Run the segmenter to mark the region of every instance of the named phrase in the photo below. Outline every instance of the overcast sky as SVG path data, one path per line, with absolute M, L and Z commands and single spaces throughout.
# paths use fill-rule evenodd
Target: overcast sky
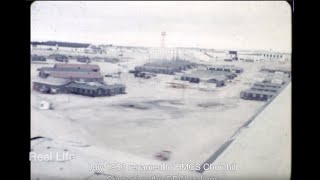
M 166 44 L 169 47 L 196 47 L 220 49 L 260 49 L 291 52 L 291 9 L 288 3 L 276 1 L 248 2 L 223 1 L 219 2 L 209 1 L 180 1 L 174 2 L 148 1 L 139 1 L 126 2 L 122 1 L 106 2 L 101 1 L 91 2 L 87 1 L 83 2 L 62 1 L 58 2 L 40 1 L 32 4 L 31 9 L 31 41 L 59 40 L 57 41 L 83 42 L 97 44 L 106 44 L 160 47 L 161 31 L 167 31 Z

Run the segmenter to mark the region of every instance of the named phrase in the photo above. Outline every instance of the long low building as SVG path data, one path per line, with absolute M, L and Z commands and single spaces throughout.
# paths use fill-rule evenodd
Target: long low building
M 59 78 L 48 77 L 47 79 L 40 79 L 34 82 L 33 83 L 33 90 L 38 91 L 44 93 L 52 94 L 63 93 L 79 94 L 81 95 L 94 97 L 105 96 L 110 96 L 118 94 L 124 94 L 126 89 L 125 85 L 119 84 L 111 84 L 113 85 L 99 83 L 97 82 L 82 83 L 76 82 L 70 80 Z
M 70 72 L 75 72 L 73 71 L 80 72 L 93 72 L 92 70 L 88 69 L 76 69 L 66 68 L 62 68 L 46 67 L 40 67 L 42 68 L 38 68 L 37 71 L 39 71 L 39 76 L 41 76 L 42 77 L 51 72 L 61 71 Z
M 153 62 L 150 62 L 145 64 L 141 66 L 136 66 L 135 69 L 137 71 L 142 71 L 155 73 L 166 74 L 175 74 L 176 72 L 180 72 L 183 70 L 190 69 L 197 66 L 197 65 L 198 64 L 183 60 L 156 60 L 158 61 L 153 60 Z
M 124 85 L 120 84 L 106 85 L 107 84 L 94 83 L 96 84 L 90 83 L 85 84 L 77 83 L 73 83 L 66 85 L 66 89 L 67 89 L 69 93 L 78 94 L 86 96 L 96 97 L 101 96 L 110 96 L 118 94 L 124 94 L 126 89 Z
M 240 92 L 240 96 L 242 99 L 251 100 L 257 100 L 266 101 L 270 99 L 278 93 L 276 92 L 266 91 L 258 90 L 248 89 Z
M 237 73 L 241 73 L 243 72 L 243 68 L 230 65 L 213 65 L 209 67 L 208 66 L 208 70 L 220 71 L 233 72 Z
M 287 74 L 289 78 L 290 76 L 291 78 L 291 69 L 287 67 L 264 67 L 260 69 L 262 70 L 260 71 L 272 73 L 279 72 L 281 72 Z
M 286 84 L 279 84 L 264 82 L 255 82 L 251 88 L 240 92 L 240 96 L 242 99 L 251 100 L 266 101 L 268 100 L 277 94 Z
M 266 82 L 257 82 L 253 84 L 253 86 L 262 87 L 267 87 L 276 88 L 280 89 L 283 85 L 283 84 L 270 83 Z
M 76 81 L 93 82 L 103 82 L 103 77 L 100 72 L 72 72 L 60 71 L 56 71 L 54 72 L 50 72 L 48 75 L 48 76 L 58 78 L 62 78 L 71 80 Z
M 94 72 L 96 72 L 100 71 L 100 67 L 98 65 L 90 64 L 71 64 L 67 63 L 69 64 L 56 64 L 55 63 L 54 68 L 73 69 L 83 69 L 90 70 Z
M 103 82 L 103 77 L 100 72 L 100 69 L 98 65 L 84 64 L 55 64 L 54 67 L 44 67 L 37 69 L 39 72 L 39 76 L 43 78 L 51 77 L 58 78 L 62 78 L 71 80 L 75 81 L 94 82 Z
M 206 70 L 197 70 L 190 73 L 182 75 L 180 79 L 184 81 L 188 81 L 194 83 L 204 82 L 211 83 L 215 83 L 217 87 L 224 86 L 227 80 L 227 78 L 225 75 L 212 73 L 212 71 Z

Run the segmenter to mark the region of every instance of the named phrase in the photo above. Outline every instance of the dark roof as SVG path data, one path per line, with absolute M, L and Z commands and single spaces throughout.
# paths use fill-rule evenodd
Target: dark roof
M 105 89 L 110 89 L 121 88 L 125 88 L 125 86 L 121 84 L 115 84 L 109 85 L 103 84 L 99 83 L 101 84 L 95 83 L 96 84 L 90 83 L 72 83 L 68 85 L 65 87 L 79 88 L 83 89 L 87 89 L 96 90 L 100 88 Z
M 276 93 L 277 92 L 264 91 L 256 90 L 248 89 L 240 92 L 245 93 L 250 93 L 255 94 L 270 95 L 275 95 Z
M 229 51 L 229 54 L 237 54 L 237 51 Z
M 31 42 L 32 45 L 41 45 L 54 46 L 58 45 L 60 47 L 66 47 L 81 48 L 86 48 L 90 46 L 90 44 L 78 43 L 67 42 L 51 41 L 47 41 L 45 42 Z
M 187 77 L 198 78 L 204 80 L 210 80 L 214 79 L 220 81 L 226 81 L 226 76 L 222 74 L 218 74 L 212 73 L 214 71 L 202 70 L 198 70 L 191 72 L 187 74 L 184 74 L 183 77 Z
M 210 65 L 208 69 L 213 68 L 229 69 L 232 70 L 243 70 L 243 68 L 232 65 L 211 65 L 211 67 Z
M 66 68 L 61 68 L 45 67 L 41 67 L 43 68 L 38 68 L 37 71 L 41 71 L 49 73 L 55 71 L 66 71 L 71 72 L 69 71 L 76 72 L 92 72 L 92 70 L 90 69 L 82 69 Z
M 258 85 L 263 86 L 275 86 L 280 88 L 281 87 L 283 86 L 280 84 L 273 83 L 261 82 L 256 82 L 255 84 L 254 82 L 254 86 L 260 86 Z
M 66 68 L 81 69 L 100 69 L 98 65 L 88 64 L 56 64 L 55 63 L 54 68 Z

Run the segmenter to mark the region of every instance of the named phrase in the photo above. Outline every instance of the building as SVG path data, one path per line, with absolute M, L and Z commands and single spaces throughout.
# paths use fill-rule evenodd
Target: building
M 273 67 L 264 67 L 259 71 L 271 73 L 281 72 L 287 75 L 288 75 L 289 79 L 291 76 L 291 69 L 287 68 Z
M 49 76 L 52 72 L 93 72 L 92 70 L 88 69 L 75 69 L 61 68 L 45 67 L 41 67 L 43 68 L 38 68 L 37 71 L 39 71 L 39 77 L 45 78 Z
M 69 60 L 68 56 L 59 54 L 53 54 L 49 56 L 50 59 L 54 59 L 55 61 L 62 62 L 68 62 Z
M 204 70 L 197 70 L 190 73 L 182 75 L 180 79 L 183 81 L 188 81 L 192 83 L 206 82 L 207 83 L 215 83 L 217 87 L 225 86 L 227 78 L 225 75 L 212 73 L 212 71 Z
M 284 84 L 280 84 L 265 82 L 255 82 L 251 88 L 240 92 L 240 96 L 242 99 L 251 100 L 266 101 L 273 97 L 273 96 L 277 95 L 280 90 L 286 85 Z
M 100 71 L 100 67 L 98 65 L 88 64 L 56 64 L 55 63 L 54 68 L 63 69 L 72 69 L 77 70 L 82 69 L 89 70 L 93 72 L 98 72 Z
M 125 86 L 120 84 L 106 85 L 107 84 L 95 83 L 73 83 L 66 85 L 66 87 L 69 93 L 75 94 L 79 94 L 81 95 L 94 97 L 105 96 L 110 96 L 118 94 L 124 94 L 125 92 Z
M 212 66 L 211 66 L 207 68 L 208 70 L 219 71 L 231 72 L 238 73 L 238 74 L 243 72 L 243 68 L 230 65 L 214 65 Z
M 277 94 L 277 92 L 265 91 L 249 89 L 245 90 L 240 92 L 240 96 L 242 99 L 251 100 L 266 101 L 270 99 Z
M 257 82 L 253 84 L 254 87 L 258 87 L 265 88 L 265 87 L 278 88 L 278 89 L 282 88 L 283 84 L 270 83 L 266 82 Z
M 58 78 L 49 77 L 46 79 L 40 79 L 37 81 L 33 82 L 33 90 L 38 91 L 44 93 L 54 94 L 61 93 L 65 93 L 78 94 L 86 96 L 96 97 L 103 96 L 110 96 L 118 94 L 124 94 L 125 92 L 126 87 L 124 85 L 118 84 L 109 85 L 101 83 L 96 82 L 82 83 L 76 82 L 69 80 Z
M 227 55 L 226 53 L 225 61 L 231 61 L 238 60 L 238 55 L 237 51 L 228 51 Z
M 210 71 L 211 74 L 220 75 L 226 76 L 228 80 L 229 79 L 233 79 L 237 77 L 238 76 L 237 73 L 230 71 L 225 71 L 221 70 L 223 71 L 212 70 L 208 68 L 207 67 L 207 71 Z
M 51 94 L 60 93 L 66 93 L 67 91 L 65 88 L 65 86 L 71 82 L 70 80 L 59 78 L 49 77 L 45 79 L 40 79 L 34 82 L 33 83 L 33 90 L 38 91 L 44 93 L 53 93 Z
M 135 69 L 137 71 L 143 71 L 147 72 L 165 74 L 169 74 L 171 75 L 177 73 L 175 72 L 180 72 L 183 70 L 185 70 L 190 69 L 198 66 L 196 65 L 198 64 L 183 60 L 153 60 L 153 62 L 150 62 L 145 64 L 141 66 L 136 66 Z
M 74 81 L 92 82 L 103 82 L 103 77 L 100 72 L 84 72 L 70 71 L 72 72 L 64 71 L 54 71 L 49 73 L 46 75 L 50 77 L 61 78 L 68 79 Z
M 51 77 L 58 78 L 68 79 L 73 81 L 94 82 L 103 82 L 103 77 L 100 72 L 100 69 L 98 65 L 84 64 L 55 64 L 53 68 L 49 67 L 43 67 L 38 69 L 40 77 L 45 78 Z
M 34 61 L 46 61 L 46 60 L 45 56 L 33 55 L 31 55 L 31 60 Z
M 85 56 L 77 56 L 76 58 L 78 62 L 86 63 L 90 63 L 91 61 L 89 57 Z

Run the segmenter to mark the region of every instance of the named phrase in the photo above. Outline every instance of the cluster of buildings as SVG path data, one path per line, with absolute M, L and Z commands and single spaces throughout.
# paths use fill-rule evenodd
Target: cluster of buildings
M 212 83 L 216 84 L 216 87 L 220 87 L 225 85 L 227 81 L 227 80 L 231 80 L 237 77 L 238 75 L 239 74 L 243 72 L 243 69 L 239 67 L 234 66 L 216 65 L 218 66 L 213 66 L 209 67 L 206 69 L 198 69 L 189 73 L 187 73 L 183 74 L 180 78 L 180 80 L 184 81 L 188 81 L 192 83 L 198 83 L 203 82 L 208 83 Z
M 33 89 L 40 92 L 53 94 L 58 93 L 67 93 L 78 94 L 95 97 L 98 96 L 106 96 L 125 93 L 125 86 L 121 84 L 116 84 L 110 85 L 105 83 L 103 77 L 100 72 L 100 69 L 98 65 L 86 64 L 55 64 L 54 67 L 43 67 L 38 69 L 39 73 L 39 77 L 42 77 L 37 81 L 33 82 Z
M 155 61 L 148 63 L 147 63 L 141 66 L 136 66 L 135 68 L 135 72 L 139 73 L 140 72 L 146 72 L 163 74 L 167 74 L 172 75 L 178 72 L 180 72 L 184 70 L 190 69 L 199 66 L 195 63 L 189 62 L 190 61 L 180 60 L 157 60 L 159 61 Z
M 265 78 L 262 82 L 258 82 L 254 83 L 252 87 L 249 89 L 240 92 L 240 97 L 243 99 L 250 100 L 267 101 L 277 95 L 280 91 L 290 80 L 291 76 L 291 72 L 290 72 L 286 70 L 285 73 L 282 71 L 272 71 L 267 73 Z M 262 70 L 265 71 L 264 67 Z

